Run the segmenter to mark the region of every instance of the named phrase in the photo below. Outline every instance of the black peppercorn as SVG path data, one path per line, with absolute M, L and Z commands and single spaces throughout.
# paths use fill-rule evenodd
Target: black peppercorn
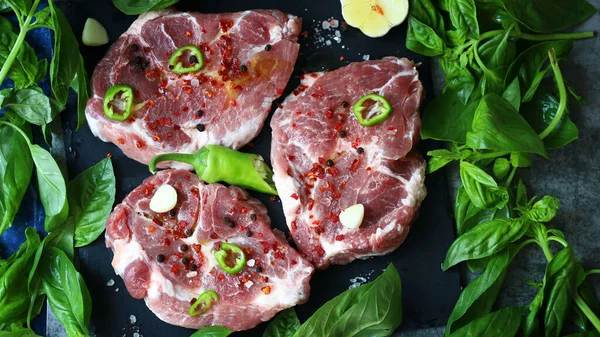
M 249 70 L 248 69 L 246 65 L 241 65 L 240 68 L 240 72 L 245 73 Z
M 183 252 L 186 252 L 188 250 L 189 246 L 187 244 L 183 244 L 180 246 L 180 250 Z
M 349 105 L 349 103 L 345 101 L 342 102 L 342 107 L 345 108 L 347 108 Z
M 335 163 L 334 162 L 333 160 L 329 159 L 328 161 L 327 159 L 326 165 L 329 167 L 333 167 Z
M 137 44 L 133 44 L 132 43 L 131 48 L 133 52 L 137 52 L 139 50 L 139 46 Z
M 193 230 L 190 228 L 189 228 L 185 230 L 185 234 L 189 237 L 191 237 L 193 234 Z
M 235 223 L 230 218 L 226 217 L 225 216 L 224 220 L 227 226 L 231 228 L 234 228 L 235 227 Z
M 272 47 L 270 44 L 267 44 L 265 47 L 265 51 L 270 51 Z
M 204 111 L 202 110 L 198 110 L 196 114 L 198 117 L 202 117 L 204 113 Z
M 174 217 L 176 216 L 176 212 L 174 209 L 169 211 L 169 215 L 170 217 Z
M 185 257 L 183 259 L 182 257 L 182 261 L 181 259 L 182 264 L 186 265 L 190 263 L 190 262 L 189 258 Z
M 195 64 L 199 63 L 199 58 L 198 60 L 197 56 L 193 55 L 189 57 L 189 61 L 191 64 Z
M 141 65 L 143 61 L 143 60 L 140 56 L 136 56 L 135 58 L 134 56 L 134 62 L 135 64 L 139 64 Z
M 339 134 L 338 132 L 339 137 L 343 138 L 346 137 L 347 134 L 345 130 L 341 130 L 340 132 L 339 130 Z
M 206 128 L 204 124 L 198 124 L 196 127 L 199 132 L 204 132 Z
M 195 264 L 191 264 L 189 269 L 191 270 L 189 271 L 196 271 L 197 269 L 197 265 Z
M 256 221 L 257 219 L 257 215 L 253 213 L 250 215 L 250 217 L 252 221 Z
M 253 235 L 252 231 L 248 230 L 246 233 L 247 236 L 250 237 Z
M 256 269 L 257 272 L 260 273 L 264 270 L 263 269 L 261 266 L 258 266 Z
M 162 254 L 158 254 L 156 258 L 157 262 L 161 263 L 165 261 L 165 256 Z
M 359 154 L 363 154 L 364 153 L 364 149 L 362 147 L 358 147 L 357 150 L 357 151 Z

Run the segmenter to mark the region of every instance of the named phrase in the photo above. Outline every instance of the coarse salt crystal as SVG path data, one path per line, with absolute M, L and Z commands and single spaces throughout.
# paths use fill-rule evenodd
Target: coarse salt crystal
M 328 46 L 329 46 L 333 43 L 329 40 L 328 40 L 324 42 L 326 43 L 325 44 Z
M 246 288 L 249 288 L 254 284 L 253 281 L 249 281 L 244 284 Z
M 331 27 L 331 23 L 330 25 L 329 21 L 323 21 L 322 24 L 322 28 L 325 29 L 329 29 Z
M 363 56 L 363 60 L 367 61 L 368 60 L 370 59 L 370 55 L 368 54 L 364 55 Z
M 135 324 L 137 321 L 137 319 L 135 315 L 130 315 L 130 322 L 131 324 Z
M 196 271 L 191 271 L 193 272 L 188 272 L 186 276 L 189 278 L 192 278 L 197 276 L 198 274 L 198 272 Z
M 339 21 L 335 19 L 332 19 L 331 22 L 331 26 L 332 28 L 336 28 L 339 27 Z
M 250 267 L 254 267 L 256 263 L 257 262 L 253 259 L 251 259 L 247 261 L 247 265 Z
M 106 285 L 110 287 L 114 285 L 115 283 L 116 282 L 112 279 L 110 279 L 107 283 Z
M 119 288 L 117 288 L 116 287 L 115 292 L 119 292 Z
M 140 334 L 136 332 L 134 334 L 133 332 L 133 337 L 140 337 Z
M 335 36 L 337 37 L 341 37 L 341 32 L 338 30 L 335 31 Z

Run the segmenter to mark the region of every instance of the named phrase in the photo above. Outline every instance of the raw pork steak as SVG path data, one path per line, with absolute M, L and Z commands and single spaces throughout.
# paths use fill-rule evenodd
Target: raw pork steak
M 307 301 L 310 289 L 309 281 L 314 269 L 300 254 L 290 247 L 281 232 L 274 233 L 271 229 L 266 207 L 238 187 L 228 187 L 218 184 L 205 185 L 194 174 L 181 170 L 166 170 L 145 180 L 142 185 L 130 193 L 122 203 L 116 207 L 107 222 L 106 243 L 114 252 L 113 266 L 117 274 L 121 276 L 132 297 L 145 300 L 148 307 L 162 320 L 169 323 L 190 328 L 199 328 L 212 325 L 223 326 L 235 331 L 249 329 L 271 318 L 279 311 Z M 219 249 L 222 242 L 233 243 L 244 250 L 247 262 L 243 270 L 236 274 L 227 274 L 216 262 L 213 252 Z M 174 212 L 158 214 L 150 210 L 149 204 L 154 192 L 164 184 L 169 184 L 177 190 L 178 200 Z M 216 291 L 220 298 L 205 314 L 193 318 L 188 312 L 195 298 L 208 289 Z
M 283 102 L 283 108 L 277 110 L 271 123 L 273 129 L 272 158 L 275 182 L 283 204 L 288 226 L 298 247 L 317 268 L 325 268 L 330 264 L 345 264 L 355 259 L 386 254 L 396 249 L 404 240 L 426 192 L 424 185 L 425 161 L 414 149 L 419 139 L 420 127 L 419 110 L 423 90 L 414 64 L 410 60 L 388 57 L 381 60 L 354 63 L 338 70 L 322 74 L 304 74 L 301 86 Z M 371 92 L 387 98 L 394 108 L 392 115 L 383 123 L 370 127 L 361 126 L 352 112 L 352 104 Z M 358 229 L 345 228 L 339 221 L 340 212 L 355 204 L 363 204 L 365 211 L 364 220 Z
M 91 131 L 102 140 L 116 144 L 129 157 L 146 164 L 154 155 L 167 152 L 194 153 L 206 144 L 217 144 L 236 149 L 245 145 L 259 133 L 275 99 L 281 95 L 291 75 L 299 50 L 297 39 L 301 29 L 301 19 L 278 11 L 256 10 L 237 13 L 212 14 L 184 13 L 168 10 L 160 10 L 141 15 L 113 46 L 96 68 L 92 78 L 93 94 L 87 105 L 86 114 Z M 103 112 L 103 98 L 108 89 L 119 84 L 129 85 L 134 89 L 135 103 L 131 119 L 122 122 L 108 119 Z M 199 72 L 181 75 L 170 72 L 169 59 L 177 49 L 189 45 L 199 46 L 205 58 L 205 64 Z

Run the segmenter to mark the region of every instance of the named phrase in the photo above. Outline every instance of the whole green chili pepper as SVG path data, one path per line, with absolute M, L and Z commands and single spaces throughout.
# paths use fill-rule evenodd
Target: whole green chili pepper
M 353 106 L 353 112 L 356 117 L 361 125 L 369 127 L 380 123 L 388 119 L 393 111 L 393 107 L 388 100 L 381 96 L 376 94 L 368 94 L 359 99 Z M 379 109 L 381 113 L 369 119 L 364 119 L 362 113 L 366 108 L 364 105 L 364 103 L 370 100 L 381 103 Z
M 273 173 L 260 155 L 239 152 L 222 146 L 214 145 L 207 145 L 199 150 L 196 154 L 180 154 L 176 153 L 159 155 L 153 158 L 148 165 L 151 173 L 156 173 L 158 163 L 168 161 L 175 161 L 190 164 L 195 170 L 200 179 L 208 183 L 225 182 L 231 185 L 237 185 L 249 189 L 269 194 L 278 194 L 272 179 Z
M 180 74 L 195 72 L 201 69 L 204 64 L 204 58 L 202 53 L 200 49 L 195 46 L 191 45 L 189 46 L 181 47 L 171 56 L 169 62 L 170 68 L 173 73 Z M 186 51 L 189 52 L 189 60 L 190 66 L 185 67 L 180 59 Z
M 131 113 L 134 97 L 133 88 L 127 85 L 116 85 L 107 90 L 105 95 L 103 103 L 104 113 L 108 118 L 119 121 L 123 121 L 128 119 Z M 116 113 L 114 110 L 114 102 L 117 97 L 118 93 L 122 93 L 119 99 L 125 101 L 125 106 L 121 114 Z
M 214 255 L 216 260 L 222 269 L 226 272 L 230 274 L 235 274 L 241 271 L 245 267 L 246 263 L 246 258 L 244 253 L 242 249 L 234 244 L 226 243 L 221 243 L 221 250 L 214 251 Z M 230 254 L 237 254 L 238 256 L 235 260 L 235 265 L 230 267 L 227 263 L 227 260 Z
M 210 308 L 213 302 L 219 301 L 219 297 L 217 293 L 212 290 L 208 290 L 201 294 L 190 308 L 189 311 L 189 315 L 193 317 L 201 315 L 206 313 Z

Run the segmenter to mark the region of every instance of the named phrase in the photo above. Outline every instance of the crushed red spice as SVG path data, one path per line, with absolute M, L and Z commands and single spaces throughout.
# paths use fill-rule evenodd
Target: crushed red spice
M 267 295 L 271 293 L 271 288 L 270 286 L 266 286 L 262 288 L 261 289 L 265 295 Z

